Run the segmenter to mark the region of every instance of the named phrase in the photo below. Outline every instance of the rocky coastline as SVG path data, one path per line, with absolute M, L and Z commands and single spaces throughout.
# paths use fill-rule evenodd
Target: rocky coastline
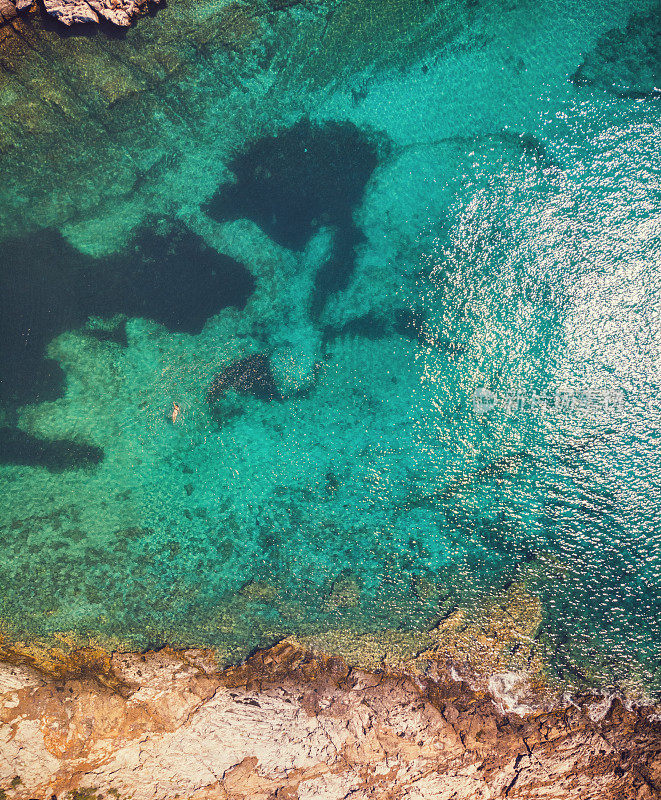
M 44 0 L 43 5 L 45 12 L 67 26 L 78 24 L 106 22 L 120 27 L 130 27 L 133 18 L 147 12 L 151 4 L 157 4 L 161 0 Z M 33 6 L 33 0 L 0 0 L 0 25 L 13 19 L 21 12 Z
M 73 652 L 68 662 L 50 666 L 51 676 L 29 665 L 24 655 L 1 664 L 0 796 L 17 800 L 36 798 L 187 798 L 191 800 L 351 798 L 465 799 L 488 798 L 573 798 L 647 800 L 661 796 L 661 719 L 655 707 L 586 695 L 558 698 L 553 705 L 522 706 L 512 702 L 509 691 L 514 675 L 497 676 L 485 691 L 464 680 L 450 662 L 439 662 L 424 675 L 400 670 L 355 668 L 339 657 L 316 653 L 293 641 L 283 641 L 268 650 L 259 651 L 239 665 L 220 669 L 211 651 L 198 650 L 100 654 L 92 650 Z

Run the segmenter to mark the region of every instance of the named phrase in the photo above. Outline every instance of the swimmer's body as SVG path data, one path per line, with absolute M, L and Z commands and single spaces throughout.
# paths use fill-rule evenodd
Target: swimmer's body
M 173 402 L 172 406 L 171 417 L 172 423 L 175 424 L 179 415 L 181 411 L 181 407 L 177 402 Z

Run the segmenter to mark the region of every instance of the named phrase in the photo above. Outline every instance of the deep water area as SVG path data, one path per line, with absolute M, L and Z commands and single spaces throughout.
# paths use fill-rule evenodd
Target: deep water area
M 32 17 L 19 22 L 20 41 L 0 38 L 0 335 L 0 632 L 10 641 L 95 643 L 141 649 L 166 645 L 215 647 L 227 663 L 287 636 L 370 646 L 384 660 L 427 646 L 425 636 L 444 625 L 485 626 L 484 609 L 517 591 L 529 606 L 528 641 L 552 682 L 656 696 L 661 690 L 661 138 L 659 15 L 646 0 L 449 3 L 422 0 L 215 4 L 175 0 L 117 38 L 100 31 L 64 36 Z

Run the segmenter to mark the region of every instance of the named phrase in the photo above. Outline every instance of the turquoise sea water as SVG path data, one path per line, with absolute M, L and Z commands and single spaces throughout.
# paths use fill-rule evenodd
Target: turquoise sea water
M 46 639 L 63 631 L 147 648 L 164 644 L 217 646 L 229 661 L 292 632 L 427 630 L 458 607 L 477 608 L 516 581 L 542 600 L 543 621 L 536 638 L 557 678 L 600 686 L 661 685 L 661 153 L 659 17 L 652 3 L 639 2 L 431 4 L 415 16 L 384 14 L 380 4 L 338 3 L 276 12 L 290 39 L 230 57 L 222 41 L 187 54 L 187 70 L 163 81 L 148 107 L 148 126 L 159 138 L 120 141 L 141 166 L 142 180 L 104 179 L 59 176 L 46 161 L 30 172 L 8 159 L 6 209 L 25 209 L 26 225 L 5 225 L 0 256 L 2 295 L 0 613 L 9 636 Z M 355 30 L 359 18 L 369 34 L 387 24 L 391 51 L 371 50 Z M 137 53 L 156 16 L 113 44 L 115 56 L 130 44 Z M 80 134 L 80 150 L 97 147 Z

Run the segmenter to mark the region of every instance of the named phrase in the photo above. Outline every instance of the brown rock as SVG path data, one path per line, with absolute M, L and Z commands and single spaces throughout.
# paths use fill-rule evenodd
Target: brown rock
M 17 15 L 17 10 L 16 6 L 12 0 L 0 0 L 0 24 L 7 22 L 12 19 Z
M 109 662 L 101 661 L 104 682 L 121 688 L 121 693 L 91 676 L 66 680 L 47 677 L 26 666 L 0 665 L 0 788 L 18 800 L 47 796 L 130 795 L 134 800 L 188 798 L 192 800 L 228 800 L 311 797 L 364 797 L 474 800 L 489 797 L 613 800 L 617 798 L 659 798 L 657 782 L 661 760 L 661 723 L 651 707 L 627 708 L 617 700 L 598 723 L 591 711 L 602 699 L 579 696 L 548 711 L 536 710 L 527 715 L 503 714 L 487 694 L 475 691 L 439 671 L 435 679 L 348 669 L 338 658 L 311 652 L 285 641 L 235 667 L 219 671 L 210 652 L 199 651 L 113 654 Z
M 100 19 L 98 15 L 86 0 L 44 0 L 44 6 L 47 12 L 65 25 L 69 26 L 75 23 L 98 23 Z
M 148 4 L 147 0 L 44 0 L 44 7 L 49 14 L 67 26 L 79 23 L 97 23 L 103 20 L 121 27 L 129 26 L 133 17 L 144 12 Z M 155 3 L 161 0 L 148 0 Z

